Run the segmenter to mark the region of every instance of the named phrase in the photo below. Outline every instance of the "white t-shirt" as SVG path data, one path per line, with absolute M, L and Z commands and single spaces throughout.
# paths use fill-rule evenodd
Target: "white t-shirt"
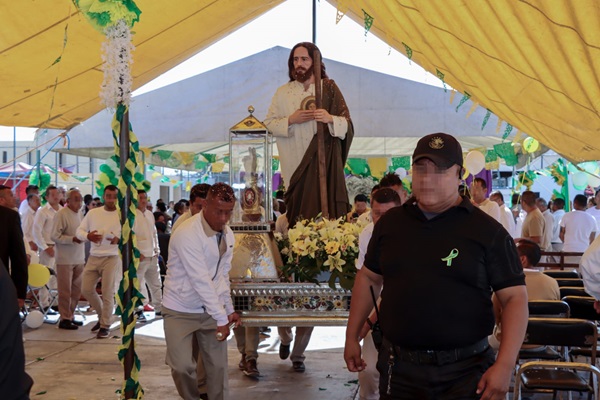
M 480 205 L 479 203 L 479 208 L 487 214 L 489 215 L 496 220 L 496 221 L 501 222 L 501 212 L 498 204 L 497 203 L 486 198 Z
M 562 218 L 565 214 L 565 212 L 563 209 L 559 209 L 553 213 L 554 222 L 553 229 L 552 243 L 562 243 L 562 242 L 559 236 L 560 232 L 560 223 L 562 219 Z
M 520 236 L 520 230 L 517 234 L 516 229 L 515 221 L 511 210 L 505 205 L 500 207 L 500 222 L 503 226 L 513 238 Z
M 100 244 L 92 243 L 90 247 L 90 255 L 97 257 L 114 256 L 119 254 L 118 244 L 111 244 L 112 238 L 121 236 L 121 227 L 119 210 L 109 211 L 103 207 L 92 209 L 87 213 L 77 231 L 77 237 L 83 241 L 88 241 L 87 237 L 88 233 L 95 231 L 104 236 Z
M 580 262 L 580 268 L 584 284 L 585 291 L 597 299 L 600 299 L 600 236 L 597 236 L 596 238 L 588 248 L 583 255 Z
M 358 240 L 359 248 L 359 254 L 356 261 L 356 268 L 361 269 L 364 263 L 365 257 L 367 251 L 368 245 L 372 235 L 374 227 L 374 223 L 370 222 L 362 231 L 359 236 L 359 242 Z
M 591 215 L 595 218 L 597 226 L 596 231 L 597 236 L 600 231 L 600 209 L 596 208 L 597 207 L 587 208 L 586 213 L 587 213 Z
M 561 227 L 565 227 L 563 252 L 584 252 L 590 245 L 589 241 L 591 233 L 596 231 L 596 221 L 591 215 L 583 211 L 575 210 L 565 214 L 561 221 Z
M 542 214 L 544 218 L 545 222 L 545 229 L 544 234 L 545 236 L 544 243 L 552 244 L 552 237 L 554 229 L 554 218 L 552 214 L 549 209 L 546 209 Z M 548 251 L 552 250 L 548 247 Z

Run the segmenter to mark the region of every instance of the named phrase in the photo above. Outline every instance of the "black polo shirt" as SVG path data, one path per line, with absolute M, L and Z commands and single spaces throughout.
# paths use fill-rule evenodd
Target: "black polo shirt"
M 501 224 L 463 198 L 460 204 L 428 220 L 415 203 L 406 203 L 402 206 L 391 209 L 376 223 L 365 259 L 365 266 L 372 271 L 383 276 L 384 281 L 381 304 L 380 321 L 384 336 L 394 344 L 411 349 L 440 350 L 458 348 L 472 344 L 492 333 L 494 320 L 491 298 L 492 291 L 519 285 L 525 285 L 525 279 L 514 241 Z

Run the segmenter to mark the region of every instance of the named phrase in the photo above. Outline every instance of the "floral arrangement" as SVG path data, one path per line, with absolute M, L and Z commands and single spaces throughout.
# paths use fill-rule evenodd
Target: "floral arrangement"
M 363 226 L 355 223 L 344 222 L 344 216 L 334 221 L 318 217 L 314 219 L 298 221 L 294 227 L 289 230 L 287 236 L 276 233 L 275 237 L 284 262 L 282 272 L 285 277 L 292 278 L 299 282 L 307 282 L 318 283 L 317 276 L 323 272 L 331 273 L 328 283 L 331 288 L 335 289 L 336 280 L 343 289 L 352 289 L 356 272 L 355 261 L 359 254 L 358 238 Z

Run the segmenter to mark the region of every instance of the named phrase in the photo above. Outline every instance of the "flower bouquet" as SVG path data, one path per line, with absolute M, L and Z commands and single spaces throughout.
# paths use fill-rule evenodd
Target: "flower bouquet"
M 317 276 L 322 272 L 331 272 L 328 284 L 333 290 L 337 281 L 341 287 L 348 290 L 352 289 L 356 273 L 355 261 L 359 254 L 358 237 L 363 227 L 357 223 L 344 222 L 344 216 L 334 221 L 318 217 L 314 219 L 298 221 L 294 227 L 289 230 L 287 236 L 276 233 L 275 237 L 284 262 L 282 273 L 287 278 L 293 277 L 295 281 L 318 283 Z

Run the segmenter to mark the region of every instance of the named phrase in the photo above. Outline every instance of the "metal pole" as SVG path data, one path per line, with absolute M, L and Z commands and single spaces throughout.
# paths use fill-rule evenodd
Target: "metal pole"
M 316 46 L 316 38 L 317 26 L 316 28 L 317 20 L 317 13 L 316 11 L 317 7 L 317 3 L 316 5 L 317 0 L 313 0 L 312 17 L 312 41 Z
M 126 162 L 129 157 L 129 149 L 130 145 L 129 134 L 129 111 L 126 111 L 123 116 L 120 131 L 120 138 L 119 142 L 120 148 L 120 172 L 122 176 L 126 169 Z M 130 379 L 134 361 L 134 350 L 135 346 L 134 339 L 135 334 L 131 336 L 131 342 L 124 359 L 124 376 L 125 380 Z M 122 267 L 123 276 L 127 273 L 130 263 L 133 257 L 132 238 L 130 232 L 130 236 L 126 242 L 122 250 Z M 121 208 L 121 225 L 127 224 L 127 215 L 131 202 L 131 187 L 127 185 L 124 201 L 124 205 Z M 130 280 L 129 285 L 125 293 L 123 304 L 131 303 L 133 280 Z M 130 390 L 125 392 L 125 398 L 130 399 L 134 398 L 134 392 Z M 133 315 L 130 315 L 126 325 L 132 324 Z
M 13 191 L 16 195 L 16 183 L 17 179 L 16 174 L 16 128 L 17 127 L 13 126 Z

